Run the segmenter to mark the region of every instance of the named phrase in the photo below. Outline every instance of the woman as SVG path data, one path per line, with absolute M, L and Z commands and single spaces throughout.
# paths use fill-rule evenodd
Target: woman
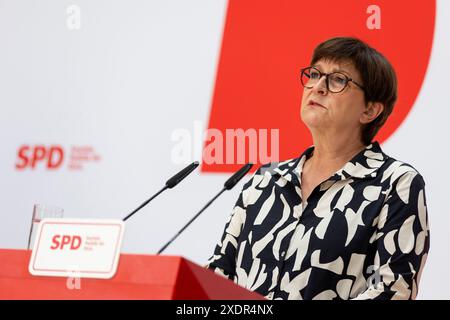
M 414 299 L 417 294 L 420 277 L 429 249 L 429 232 L 423 178 L 414 168 L 385 154 L 373 138 L 391 113 L 397 97 L 397 84 L 394 70 L 385 57 L 362 41 L 354 38 L 334 38 L 321 43 L 314 51 L 310 67 L 301 70 L 301 82 L 304 88 L 301 109 L 301 118 L 312 134 L 314 145 L 297 158 L 279 163 L 263 165 L 244 187 L 225 227 L 224 234 L 208 264 L 209 268 L 242 286 L 259 293 L 270 299 Z

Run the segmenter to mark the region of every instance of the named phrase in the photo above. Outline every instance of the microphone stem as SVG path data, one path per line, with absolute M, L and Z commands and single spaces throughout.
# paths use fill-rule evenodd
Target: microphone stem
M 134 210 L 128 215 L 124 218 L 123 217 L 123 221 L 125 221 L 135 214 L 138 211 L 147 204 L 153 199 L 168 188 L 169 187 L 165 186 L 164 187 L 150 198 L 144 202 L 138 207 Z
M 199 215 L 213 203 L 223 192 L 227 190 L 228 189 L 224 188 L 212 199 L 195 215 L 184 227 L 179 230 L 177 234 L 162 247 L 157 253 L 157 255 L 158 255 L 164 251 L 183 231 L 196 219 Z

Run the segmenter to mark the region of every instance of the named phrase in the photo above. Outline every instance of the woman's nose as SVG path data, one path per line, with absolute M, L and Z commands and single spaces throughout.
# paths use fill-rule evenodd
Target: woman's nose
M 322 76 L 319 80 L 315 85 L 312 90 L 319 94 L 323 95 L 327 93 L 328 92 L 326 82 L 326 76 Z

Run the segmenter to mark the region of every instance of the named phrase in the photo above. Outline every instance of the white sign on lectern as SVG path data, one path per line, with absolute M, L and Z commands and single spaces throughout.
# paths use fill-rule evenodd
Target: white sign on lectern
M 72 277 L 75 273 L 79 278 L 93 278 L 108 279 L 113 277 L 117 269 L 125 226 L 123 220 L 77 219 L 44 219 L 40 222 L 29 265 L 29 271 L 32 275 L 41 276 Z

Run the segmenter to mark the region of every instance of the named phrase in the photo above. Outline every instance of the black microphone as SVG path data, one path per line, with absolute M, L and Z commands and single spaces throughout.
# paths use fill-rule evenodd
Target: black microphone
M 206 204 L 194 217 L 179 230 L 177 234 L 164 245 L 157 253 L 158 255 L 162 253 L 184 230 L 207 208 L 226 190 L 231 190 L 248 172 L 252 168 L 253 164 L 251 163 L 247 163 L 224 183 L 223 189 Z
M 252 167 L 253 165 L 252 163 L 248 163 L 245 165 L 228 179 L 224 184 L 224 189 L 229 190 L 230 190 L 245 176 Z
M 199 163 L 199 162 L 195 161 L 183 169 L 168 180 L 166 182 L 164 187 L 134 210 L 124 218 L 123 217 L 123 221 L 127 220 L 146 205 L 152 200 L 160 194 L 167 189 L 170 189 L 174 187 L 190 174 L 193 171 L 198 167 Z

